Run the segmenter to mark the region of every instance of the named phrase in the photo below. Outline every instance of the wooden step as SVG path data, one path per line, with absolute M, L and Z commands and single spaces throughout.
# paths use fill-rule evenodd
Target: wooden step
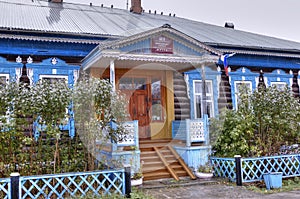
M 180 143 L 180 141 L 162 140 L 144 140 L 140 142 L 141 155 L 140 155 L 141 165 L 144 177 L 144 180 L 152 180 L 166 178 L 174 178 L 175 180 L 179 180 L 179 177 L 183 177 L 190 176 L 193 180 L 196 177 L 192 175 L 188 168 L 180 157 L 172 147 L 172 142 Z
M 159 172 L 147 173 L 143 173 L 144 178 L 142 179 L 146 181 L 151 180 L 156 180 L 161 179 L 170 178 L 172 177 L 170 173 L 166 171 L 164 172 Z

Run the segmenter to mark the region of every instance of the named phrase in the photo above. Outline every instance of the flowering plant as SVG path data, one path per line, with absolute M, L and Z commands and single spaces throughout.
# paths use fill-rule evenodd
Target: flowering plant
M 143 176 L 144 175 L 140 172 L 136 172 L 138 173 L 134 173 L 134 176 L 133 174 L 132 179 L 136 180 L 142 178 Z
M 208 163 L 204 164 L 206 165 L 201 165 L 199 166 L 197 171 L 203 173 L 213 173 L 213 169 L 212 165 L 211 165 Z

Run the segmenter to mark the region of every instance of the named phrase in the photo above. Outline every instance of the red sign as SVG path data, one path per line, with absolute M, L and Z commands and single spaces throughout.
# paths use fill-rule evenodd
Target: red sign
M 169 54 L 173 54 L 173 40 L 171 39 L 161 35 L 162 36 L 157 36 L 153 38 L 152 37 L 151 48 L 151 52 L 154 53 L 160 53 Z

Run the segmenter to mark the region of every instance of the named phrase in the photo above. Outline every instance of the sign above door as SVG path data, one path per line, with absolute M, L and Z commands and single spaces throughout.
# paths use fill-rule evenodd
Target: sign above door
M 151 52 L 154 53 L 171 54 L 173 54 L 173 40 L 169 38 L 162 35 L 154 37 L 151 40 Z

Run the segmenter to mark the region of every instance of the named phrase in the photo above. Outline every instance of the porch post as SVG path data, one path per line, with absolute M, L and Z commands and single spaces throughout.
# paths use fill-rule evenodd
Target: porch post
M 115 69 L 114 60 L 111 60 L 110 63 L 110 82 L 112 85 L 112 91 L 114 92 L 116 88 L 115 87 Z

